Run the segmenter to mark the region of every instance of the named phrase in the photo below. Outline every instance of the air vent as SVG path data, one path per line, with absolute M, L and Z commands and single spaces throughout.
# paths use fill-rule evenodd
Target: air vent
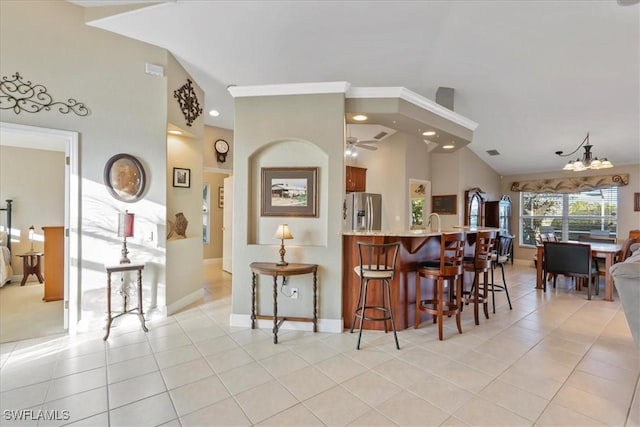
M 485 152 L 491 156 L 497 156 L 501 154 L 496 150 L 495 149 L 493 150 L 488 150 Z
M 384 131 L 382 131 L 380 132 L 374 136 L 374 139 L 379 140 L 380 140 L 386 136 L 388 135 L 388 133 Z

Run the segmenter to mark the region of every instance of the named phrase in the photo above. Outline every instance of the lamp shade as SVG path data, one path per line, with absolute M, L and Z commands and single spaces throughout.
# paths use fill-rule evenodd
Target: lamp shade
M 134 213 L 129 213 L 126 211 L 119 215 L 118 230 L 118 237 L 132 237 L 134 234 Z
M 35 228 L 33 225 L 31 225 L 28 230 L 28 238 L 30 242 L 32 242 L 34 238 Z
M 282 239 L 293 239 L 293 237 L 289 229 L 288 224 L 279 224 L 276 232 L 273 238 Z

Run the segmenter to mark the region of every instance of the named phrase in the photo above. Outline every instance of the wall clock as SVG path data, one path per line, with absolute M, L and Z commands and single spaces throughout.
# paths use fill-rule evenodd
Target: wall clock
M 226 141 L 222 139 L 218 139 L 214 144 L 215 152 L 216 150 L 217 160 L 218 162 L 223 163 L 226 161 L 226 157 L 228 153 L 229 149 L 229 145 Z

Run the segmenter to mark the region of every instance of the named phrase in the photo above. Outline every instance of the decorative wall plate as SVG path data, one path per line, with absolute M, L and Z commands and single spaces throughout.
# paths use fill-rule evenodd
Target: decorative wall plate
M 110 158 L 106 164 L 104 171 L 104 181 L 108 191 L 115 199 L 125 202 L 135 202 L 141 198 L 146 186 L 146 179 L 145 172 L 142 165 L 138 159 L 131 155 L 125 154 L 117 154 Z

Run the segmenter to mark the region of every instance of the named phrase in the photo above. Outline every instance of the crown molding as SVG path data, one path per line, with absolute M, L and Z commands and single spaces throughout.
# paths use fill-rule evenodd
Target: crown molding
M 478 127 L 478 123 L 471 120 L 418 94 L 403 87 L 350 87 L 346 94 L 345 98 L 398 98 L 408 102 L 444 118 L 454 123 L 473 131 Z
M 313 83 L 276 84 L 272 85 L 238 86 L 229 86 L 227 89 L 233 98 L 268 96 L 293 95 L 312 94 L 346 93 L 350 87 L 350 83 L 346 82 L 317 82 Z

